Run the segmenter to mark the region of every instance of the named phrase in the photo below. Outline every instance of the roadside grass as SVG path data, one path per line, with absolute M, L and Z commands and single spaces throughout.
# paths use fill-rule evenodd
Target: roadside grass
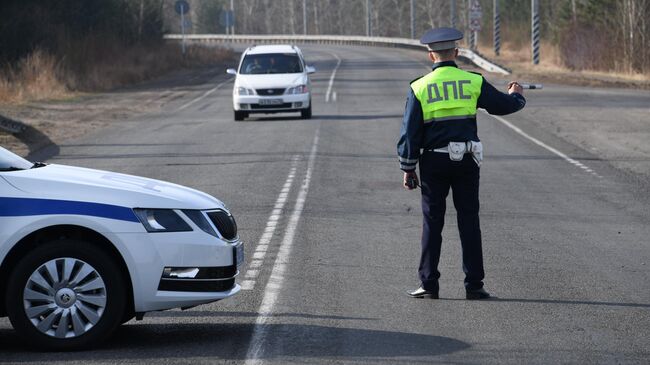
M 568 67 L 563 64 L 559 48 L 549 42 L 542 42 L 540 46 L 540 65 L 533 65 L 530 44 L 516 45 L 521 43 L 506 43 L 502 44 L 500 55 L 496 56 L 491 43 L 480 43 L 479 52 L 500 64 L 512 69 L 514 75 L 536 78 L 542 81 L 548 80 L 554 82 L 587 85 L 605 85 L 626 86 L 641 88 L 650 88 L 650 74 L 633 73 L 614 70 L 575 70 Z M 526 80 L 532 82 L 536 80 Z
M 221 64 L 234 59 L 232 51 L 219 47 L 187 46 L 186 56 L 182 56 L 178 46 L 161 42 L 145 45 L 123 46 L 119 42 L 93 37 L 87 37 L 83 39 L 65 43 L 55 54 L 42 49 L 36 49 L 15 64 L 0 66 L 0 104 L 19 104 L 39 100 L 68 98 L 79 92 L 93 92 L 104 91 L 150 79 L 176 69 Z

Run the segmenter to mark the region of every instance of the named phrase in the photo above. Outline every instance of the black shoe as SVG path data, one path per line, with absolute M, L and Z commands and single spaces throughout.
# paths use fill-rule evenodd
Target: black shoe
M 407 295 L 413 298 L 422 298 L 439 299 L 439 296 L 437 291 L 432 291 L 426 290 L 421 287 L 419 287 L 419 288 L 412 292 L 408 292 Z
M 487 299 L 491 298 L 490 294 L 482 288 L 479 289 L 471 290 L 466 289 L 466 299 L 471 300 L 478 300 Z

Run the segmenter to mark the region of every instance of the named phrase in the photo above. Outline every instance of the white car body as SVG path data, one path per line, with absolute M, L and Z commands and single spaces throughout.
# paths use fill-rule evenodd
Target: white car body
M 207 233 L 182 211 L 213 211 L 230 216 L 228 210 L 221 201 L 205 193 L 179 185 L 151 179 L 91 169 L 51 164 L 40 167 L 11 171 L 0 171 L 0 271 L 15 263 L 5 259 L 29 236 L 55 226 L 76 227 L 94 232 L 104 237 L 119 253 L 129 273 L 133 308 L 126 308 L 134 315 L 152 311 L 194 306 L 227 298 L 241 290 L 235 282 L 238 264 L 243 260 L 243 246 L 235 230 L 234 237 L 224 238 L 211 218 L 205 216 L 217 235 Z M 215 279 L 224 282 L 228 280 L 227 288 L 221 291 L 173 290 L 160 290 L 163 280 L 179 280 L 183 286 L 191 277 L 163 277 L 164 268 L 224 268 L 231 267 L 232 277 Z M 149 232 L 134 212 L 135 208 L 172 210 L 190 226 L 192 231 L 172 232 Z M 0 158 L 10 156 L 8 151 L 0 148 Z M 6 314 L 0 303 L 0 316 Z M 0 285 L 0 290 L 5 290 L 7 286 Z
M 228 68 L 227 72 L 236 76 L 233 89 L 233 106 L 236 120 L 241 120 L 238 116 L 244 117 L 254 113 L 301 112 L 303 117 L 311 117 L 311 86 L 309 74 L 315 72 L 314 68 L 306 65 L 302 53 L 298 47 L 287 45 L 267 45 L 249 47 L 243 52 L 237 70 Z M 252 71 L 246 71 L 247 66 L 246 62 L 247 58 L 254 57 L 265 59 L 283 55 L 297 57 L 299 65 L 292 72 L 270 73 L 249 73 Z M 300 88 L 299 92 L 295 91 Z

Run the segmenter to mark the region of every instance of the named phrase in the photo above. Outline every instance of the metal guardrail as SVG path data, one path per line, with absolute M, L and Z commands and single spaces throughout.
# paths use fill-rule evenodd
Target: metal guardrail
M 22 122 L 16 121 L 0 115 L 0 129 L 12 134 L 15 134 L 23 132 L 27 127 Z
M 234 35 L 212 34 L 194 34 L 185 36 L 186 41 L 195 42 L 236 43 L 306 43 L 329 44 L 362 45 L 394 47 L 416 49 L 421 49 L 426 48 L 418 40 L 403 38 L 352 36 L 296 35 Z M 487 71 L 504 75 L 508 75 L 512 72 L 508 68 L 501 66 L 488 59 L 476 52 L 465 48 L 459 48 L 459 56 L 468 60 L 482 69 Z M 181 40 L 183 36 L 180 34 L 166 34 L 163 39 L 172 40 Z

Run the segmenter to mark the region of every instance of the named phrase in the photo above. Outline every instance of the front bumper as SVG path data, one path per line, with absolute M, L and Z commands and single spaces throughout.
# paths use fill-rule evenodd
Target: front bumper
M 237 111 L 244 111 L 250 113 L 267 113 L 299 111 L 309 108 L 311 97 L 311 93 L 306 93 L 304 94 L 269 96 L 249 95 L 233 95 L 233 108 Z
M 243 257 L 238 258 L 238 251 L 243 256 L 243 246 L 239 238 L 231 242 L 222 240 L 200 231 L 190 232 L 146 233 L 126 233 L 118 235 L 125 249 L 123 253 L 129 269 L 133 285 L 135 312 L 144 312 L 199 305 L 227 298 L 237 293 L 241 287 L 235 283 L 239 265 L 243 262 Z M 171 277 L 165 273 L 174 268 L 199 268 L 198 274 L 192 277 Z

